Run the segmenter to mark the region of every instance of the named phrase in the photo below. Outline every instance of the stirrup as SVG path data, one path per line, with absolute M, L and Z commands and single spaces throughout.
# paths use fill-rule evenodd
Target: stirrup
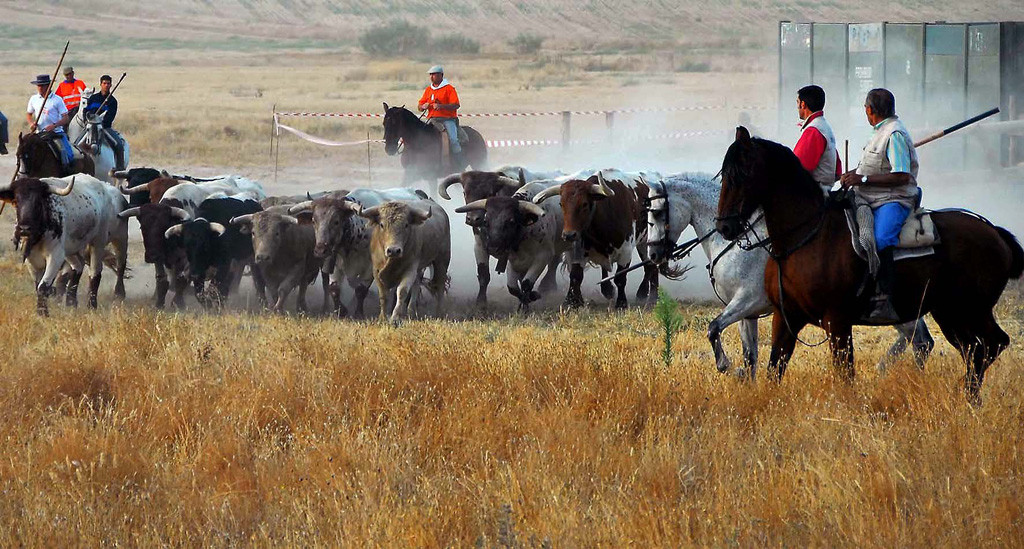
M 884 294 L 872 297 L 872 309 L 866 318 L 869 322 L 882 324 L 895 323 L 899 322 L 899 317 L 892 303 L 890 296 Z

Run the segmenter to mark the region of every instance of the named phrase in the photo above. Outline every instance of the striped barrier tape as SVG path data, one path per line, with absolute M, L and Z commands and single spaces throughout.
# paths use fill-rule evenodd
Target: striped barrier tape
M 274 120 L 278 131 L 284 130 L 306 141 L 325 146 L 336 147 L 363 145 L 370 143 L 385 143 L 382 139 L 361 140 L 344 142 L 331 140 L 315 136 L 281 123 Z M 485 140 L 487 148 L 506 148 L 540 146 L 558 146 L 562 144 L 562 140 L 552 139 L 529 140 L 523 139 L 510 139 L 506 140 Z M 633 139 L 647 141 L 654 140 L 681 139 L 695 137 L 723 135 L 729 134 L 732 130 L 697 130 L 695 131 L 685 131 L 636 137 Z M 596 145 L 609 143 L 606 139 L 594 139 L 590 140 L 570 140 L 569 145 Z
M 709 105 L 711 106 L 689 106 L 657 108 L 631 108 L 611 110 L 589 110 L 565 111 L 574 115 L 596 115 L 619 114 L 654 113 L 723 110 L 769 110 L 769 107 L 752 105 L 742 106 Z M 296 117 L 329 117 L 352 118 L 382 118 L 384 113 L 350 113 L 328 112 L 274 112 L 275 116 Z M 497 113 L 459 113 L 460 118 L 524 117 L 561 116 L 563 111 L 551 111 L 547 112 L 519 112 Z

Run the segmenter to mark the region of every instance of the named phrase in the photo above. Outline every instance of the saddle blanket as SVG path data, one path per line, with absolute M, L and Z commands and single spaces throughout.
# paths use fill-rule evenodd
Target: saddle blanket
M 897 248 L 894 252 L 894 260 L 899 260 L 926 256 L 935 253 L 934 246 L 941 243 L 929 210 L 917 207 L 906 219 L 900 233 Z M 879 263 L 874 236 L 874 216 L 870 207 L 861 199 L 855 197 L 853 207 L 849 207 L 845 211 L 852 238 L 852 244 L 857 255 L 868 262 L 871 274 L 876 276 Z

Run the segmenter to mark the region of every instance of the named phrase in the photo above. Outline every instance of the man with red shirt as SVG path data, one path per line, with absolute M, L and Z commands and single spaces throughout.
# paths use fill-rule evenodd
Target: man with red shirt
M 842 174 L 842 167 L 832 129 L 824 117 L 825 93 L 820 86 L 810 85 L 799 89 L 797 102 L 800 118 L 804 121 L 801 135 L 794 149 L 795 153 L 802 165 L 823 188 L 830 189 Z
M 418 104 L 419 111 L 427 111 L 428 122 L 446 131 L 450 145 L 450 152 L 454 160 L 453 164 L 461 165 L 458 159 L 461 154 L 461 146 L 458 140 L 457 111 L 460 107 L 459 97 L 455 89 L 444 76 L 443 69 L 439 64 L 429 69 L 430 84 L 426 88 Z

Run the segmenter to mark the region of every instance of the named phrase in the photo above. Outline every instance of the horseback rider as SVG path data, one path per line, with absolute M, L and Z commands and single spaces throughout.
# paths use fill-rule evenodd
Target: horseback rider
M 100 123 L 106 138 L 113 147 L 116 158 L 117 169 L 124 169 L 123 154 L 123 140 L 119 133 L 112 129 L 112 124 L 117 114 L 118 102 L 111 92 L 112 79 L 110 75 L 101 75 L 99 92 L 91 94 L 83 111 L 89 116 L 102 116 Z M 98 111 L 102 105 L 103 112 Z
M 76 79 L 73 67 L 67 66 L 63 72 L 65 79 L 57 87 L 53 92 L 62 99 L 69 114 L 68 121 L 73 120 L 79 110 L 82 97 L 82 93 L 86 87 L 84 81 Z M 64 123 L 64 127 L 65 133 L 68 128 L 68 123 Z
M 8 120 L 1 110 L 0 113 L 0 155 L 5 155 L 9 153 L 6 146 L 9 141 L 8 126 Z
M 824 189 L 829 189 L 842 174 L 842 168 L 832 128 L 824 117 L 825 91 L 817 85 L 808 85 L 797 91 L 798 114 L 803 121 L 801 135 L 793 151 L 803 166 Z
M 911 136 L 895 112 L 895 98 L 888 89 L 878 88 L 868 92 L 865 102 L 865 114 L 874 131 L 866 146 L 857 169 L 843 174 L 841 180 L 843 187 L 854 188 L 858 196 L 866 201 L 874 213 L 874 236 L 880 262 L 877 279 L 878 290 L 874 299 L 874 307 L 868 319 L 880 322 L 889 321 L 897 317 L 891 301 L 895 275 L 894 251 L 903 225 L 919 198 L 919 190 L 917 186 L 918 158 Z
M 70 117 L 64 101 L 50 90 L 51 80 L 49 74 L 40 74 L 31 83 L 37 86 L 37 93 L 31 97 L 28 102 L 26 117 L 32 131 L 41 134 L 49 134 L 59 143 L 61 164 L 65 172 L 69 171 L 74 159 L 74 154 L 64 128 L 70 122 Z M 40 113 L 37 124 L 35 117 Z
M 444 78 L 444 70 L 442 66 L 436 65 L 429 69 L 430 84 L 426 88 L 418 103 L 418 110 L 427 112 L 428 122 L 434 125 L 440 131 L 446 132 L 449 142 L 453 165 L 462 165 L 460 159 L 462 150 L 458 137 L 458 124 L 457 111 L 460 107 L 459 98 L 455 89 L 448 80 Z

